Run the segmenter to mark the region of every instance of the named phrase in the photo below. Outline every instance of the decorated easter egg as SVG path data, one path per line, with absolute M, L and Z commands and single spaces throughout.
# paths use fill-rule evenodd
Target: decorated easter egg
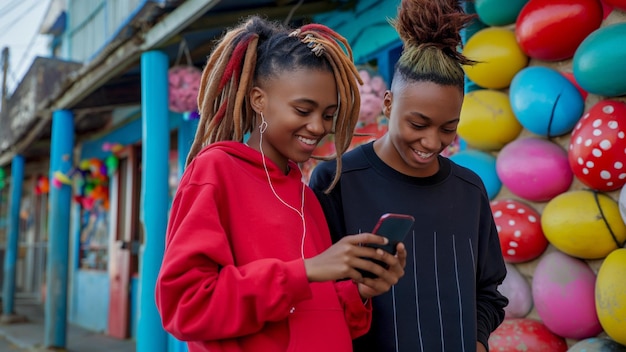
M 516 73 L 528 64 L 528 58 L 523 52 L 517 43 L 513 32 L 505 28 L 497 27 L 489 27 L 480 30 L 470 37 L 467 41 L 463 50 L 463 54 L 467 57 L 478 62 L 477 64 L 464 66 L 465 71 L 469 79 L 481 87 L 486 88 L 499 89 L 508 87 Z
M 505 2 L 498 0 L 475 0 L 475 11 L 481 21 L 482 22 L 490 26 L 502 26 L 515 23 L 519 13 L 528 0 L 509 0 Z
M 622 217 L 622 221 L 623 219 L 625 224 L 626 224 L 626 184 L 619 193 L 619 212 Z
M 547 140 L 531 137 L 517 139 L 508 144 L 500 151 L 496 160 L 496 172 L 502 183 L 514 194 L 526 200 L 540 202 L 546 201 L 568 190 L 573 180 L 573 175 L 568 162 L 566 151 L 558 145 Z
M 530 351 L 537 352 L 564 352 L 568 349 L 567 344 L 563 338 L 553 333 L 543 324 L 539 321 L 527 318 L 515 318 L 513 319 L 506 319 L 491 334 L 488 341 L 490 351 L 495 352 L 526 352 Z
M 601 0 L 605 3 L 610 6 L 612 6 L 618 8 L 622 10 L 626 10 L 626 0 Z
M 486 189 L 489 199 L 493 199 L 500 191 L 502 184 L 496 173 L 496 159 L 491 155 L 481 151 L 467 149 L 469 150 L 462 150 L 454 154 L 449 157 L 452 161 L 473 171 L 480 177 Z
M 529 205 L 514 199 L 505 199 L 491 201 L 491 207 L 494 219 L 498 232 L 502 253 L 505 261 L 512 263 L 519 263 L 529 261 L 536 258 L 542 254 L 548 245 L 548 242 L 543 233 L 540 222 L 541 215 L 533 208 Z
M 576 190 L 561 194 L 549 201 L 544 208 L 541 217 L 541 223 L 544 234 L 550 243 L 558 249 L 568 255 L 584 259 L 600 259 L 605 257 L 614 250 L 623 246 L 626 240 L 626 226 L 620 216 L 617 202 L 605 194 L 586 190 Z
M 530 0 L 521 10 L 516 22 L 515 33 L 518 42 L 526 55 L 540 60 L 555 61 L 571 58 L 579 45 L 586 37 L 601 25 L 603 14 L 601 5 L 598 0 Z
M 562 337 L 576 339 L 581 339 L 595 336 L 603 331 L 596 312 L 594 291 L 595 287 L 596 277 L 593 271 L 584 261 L 572 257 L 558 251 L 553 251 L 542 256 L 535 270 L 532 281 L 532 291 L 534 306 L 543 323 L 553 332 Z
M 483 89 L 469 92 L 465 95 L 460 116 L 460 121 L 457 128 L 457 132 L 467 143 L 471 147 L 486 151 L 499 150 L 505 145 L 516 138 L 522 130 L 522 127 L 511 110 L 508 94 L 495 90 Z
M 529 313 L 533 305 L 531 289 L 528 281 L 524 278 L 513 264 L 505 263 L 507 274 L 501 285 L 498 288 L 499 292 L 506 297 L 509 301 L 508 305 L 504 308 L 506 319 L 515 318 L 523 318 Z
M 593 337 L 582 340 L 571 346 L 568 350 L 568 352 L 626 352 L 626 347 L 608 338 Z
M 596 292 L 595 296 L 598 315 L 601 324 L 607 335 L 620 344 L 626 345 L 626 279 L 626 248 L 620 248 L 610 253 L 605 259 L 599 269 L 596 284 Z
M 586 113 L 576 126 L 572 133 L 568 150 L 569 162 L 575 176 L 586 185 L 593 189 L 601 191 L 612 191 L 621 188 L 626 182 L 626 104 L 618 101 L 610 100 L 605 100 L 597 103 Z
M 535 134 L 549 138 L 569 133 L 581 117 L 584 110 L 584 101 L 576 86 L 560 73 L 552 68 L 541 66 L 533 66 L 522 69 L 513 79 L 509 90 L 510 101 L 512 110 L 522 126 Z
M 607 97 L 626 95 L 626 67 L 623 63 L 626 56 L 626 45 L 624 45 L 624 39 L 626 36 L 626 23 L 622 22 L 605 26 L 598 29 L 589 35 L 579 46 L 574 55 L 572 62 L 573 73 L 578 83 L 588 92 Z

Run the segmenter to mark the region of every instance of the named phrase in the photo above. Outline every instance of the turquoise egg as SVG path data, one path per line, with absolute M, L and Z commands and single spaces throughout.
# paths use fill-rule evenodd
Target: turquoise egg
M 626 65 L 624 65 L 624 58 L 626 58 L 626 23 L 617 23 L 600 28 L 593 32 L 583 40 L 575 52 L 572 63 L 573 71 L 576 80 L 582 88 L 591 93 L 609 97 L 626 95 Z
M 480 177 L 485 186 L 489 199 L 495 198 L 502 186 L 502 184 L 496 172 L 496 158 L 488 153 L 476 150 L 467 149 L 458 152 L 449 157 L 450 159 L 456 163 L 473 171 Z
M 551 68 L 540 66 L 525 67 L 516 74 L 511 83 L 509 92 L 511 107 L 516 117 L 522 126 L 533 133 L 543 137 L 549 138 L 563 135 L 570 132 L 581 117 L 584 110 L 584 101 L 578 89 L 561 73 Z
M 516 21 L 517 17 L 521 10 L 528 1 L 529 0 L 510 0 L 506 1 L 496 0 L 475 0 L 475 11 L 481 21 L 482 22 L 490 26 L 502 26 L 514 23 Z

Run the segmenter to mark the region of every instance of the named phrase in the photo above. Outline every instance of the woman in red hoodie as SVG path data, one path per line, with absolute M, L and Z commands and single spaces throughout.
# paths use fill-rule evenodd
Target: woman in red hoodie
M 226 33 L 217 45 L 204 70 L 198 99 L 201 119 L 171 211 L 165 253 L 156 288 L 156 301 L 166 330 L 179 339 L 188 342 L 190 352 L 203 351 L 352 351 L 352 338 L 362 335 L 369 329 L 371 318 L 370 298 L 388 291 L 404 274 L 406 251 L 400 243 L 396 255 L 361 245 L 367 243 L 386 243 L 386 239 L 370 233 L 349 236 L 332 245 L 324 214 L 314 194 L 304 185 L 298 164 L 309 159 L 319 141 L 332 131 L 338 156 L 348 148 L 357 119 L 360 102 L 357 87 L 360 79 L 352 61 L 351 51 L 344 39 L 327 27 L 313 24 L 291 31 L 255 16 Z M 358 269 L 375 273 L 377 278 L 363 278 Z M 377 265 L 366 258 L 382 260 L 388 268 Z

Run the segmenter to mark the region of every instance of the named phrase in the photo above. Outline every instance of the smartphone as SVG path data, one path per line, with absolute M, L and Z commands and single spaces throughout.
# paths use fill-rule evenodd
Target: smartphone
M 387 245 L 381 245 L 368 243 L 367 246 L 375 248 L 380 248 L 390 253 L 395 255 L 397 244 L 402 242 L 412 227 L 415 221 L 413 216 L 404 214 L 386 213 L 381 216 L 371 233 L 386 237 L 389 241 Z M 362 270 L 359 270 L 364 277 L 374 278 L 377 276 L 370 272 Z M 369 258 L 366 258 L 384 267 L 387 267 L 386 263 Z
M 383 249 L 390 253 L 395 255 L 397 244 L 403 241 L 407 234 L 413 226 L 415 220 L 413 216 L 404 214 L 386 213 L 381 216 L 371 233 L 383 236 L 389 239 L 389 243 L 386 245 L 379 245 L 367 244 L 370 246 Z

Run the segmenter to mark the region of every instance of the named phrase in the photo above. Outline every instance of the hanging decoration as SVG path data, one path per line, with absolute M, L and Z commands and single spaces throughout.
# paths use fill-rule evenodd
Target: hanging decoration
M 197 110 L 197 98 L 202 72 L 194 66 L 185 40 L 182 40 L 179 47 L 178 56 L 174 66 L 168 70 L 169 94 L 169 107 L 171 111 L 182 113 L 189 112 Z M 183 53 L 186 55 L 187 64 L 180 64 Z
M 34 191 L 35 195 L 40 195 L 49 193 L 50 182 L 48 177 L 44 175 L 40 175 L 37 179 Z

